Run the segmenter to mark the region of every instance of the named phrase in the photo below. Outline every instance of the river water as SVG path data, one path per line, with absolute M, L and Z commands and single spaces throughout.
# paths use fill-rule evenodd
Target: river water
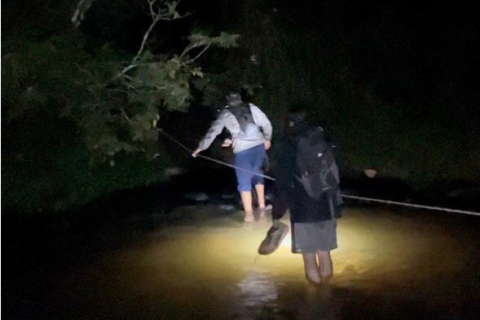
M 290 253 L 288 235 L 280 248 L 270 256 L 258 256 L 256 250 L 269 227 L 269 221 L 260 221 L 247 225 L 241 222 L 241 213 L 215 205 L 186 205 L 175 208 L 167 218 L 157 215 L 130 217 L 122 227 L 102 230 L 89 245 L 102 248 L 73 264 L 42 275 L 43 279 L 17 277 L 2 294 L 2 302 L 7 309 L 4 319 L 289 319 L 476 319 L 480 311 L 480 240 L 478 219 L 417 211 L 391 211 L 389 207 L 365 208 L 346 208 L 342 219 L 338 221 L 338 249 L 332 252 L 336 277 L 330 283 L 319 287 L 307 283 L 304 276 L 301 256 Z M 124 240 L 121 245 L 110 245 L 120 238 Z M 8 292 L 12 285 L 18 289 L 15 293 Z M 30 260 L 31 272 L 35 267 L 35 262 Z

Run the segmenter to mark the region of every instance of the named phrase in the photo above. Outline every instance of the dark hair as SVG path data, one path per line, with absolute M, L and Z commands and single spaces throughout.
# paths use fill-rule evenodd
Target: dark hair
M 231 89 L 227 91 L 226 94 L 227 97 L 234 96 L 239 96 L 241 97 L 242 95 L 240 91 L 240 90 Z
M 288 109 L 287 120 L 294 123 L 295 125 L 300 124 L 305 125 L 309 124 L 309 117 L 307 111 L 307 105 L 304 101 L 300 101 L 296 103 L 289 106 Z
M 302 102 L 298 102 L 289 106 L 288 109 L 289 114 L 299 114 L 304 113 L 305 115 L 307 114 L 306 109 L 307 111 L 307 105 L 305 102 L 301 101 Z
M 228 105 L 229 106 L 233 107 L 235 106 L 239 106 L 244 104 L 241 93 L 237 91 L 232 90 L 230 91 L 229 91 L 226 97 L 226 98 Z
M 300 101 L 296 103 L 289 106 L 288 109 L 286 130 L 287 134 L 292 136 L 296 136 L 301 135 L 310 130 L 315 126 L 312 122 L 309 115 L 307 111 L 307 105 L 305 101 Z

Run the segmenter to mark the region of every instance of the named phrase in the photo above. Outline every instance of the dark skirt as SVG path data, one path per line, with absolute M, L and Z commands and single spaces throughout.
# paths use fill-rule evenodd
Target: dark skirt
M 292 252 L 297 253 L 313 253 L 319 251 L 329 251 L 337 248 L 336 222 L 334 218 L 330 220 L 306 223 L 294 223 L 292 230 Z

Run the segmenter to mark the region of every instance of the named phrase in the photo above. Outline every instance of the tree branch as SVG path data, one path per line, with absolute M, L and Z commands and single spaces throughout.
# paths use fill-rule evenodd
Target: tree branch
M 198 59 L 200 57 L 210 48 L 212 44 L 211 43 L 206 46 L 205 47 L 199 54 L 192 59 L 187 62 L 187 63 L 191 63 Z
M 152 31 L 158 22 L 163 20 L 168 21 L 184 18 L 192 13 L 188 13 L 181 16 L 175 9 L 181 1 L 171 3 L 171 7 L 168 9 L 160 9 L 156 13 L 154 6 L 157 0 L 148 0 L 149 6 L 150 15 L 152 18 L 152 22 L 143 37 L 142 42 L 138 51 L 136 55 L 128 66 L 126 66 L 116 78 L 120 77 L 130 70 L 138 66 L 136 63 L 140 58 L 143 53 L 148 40 Z M 169 6 L 168 1 L 166 6 Z
M 145 46 L 151 32 L 155 26 L 161 19 L 155 17 L 152 23 L 144 35 L 141 45 L 138 51 L 136 56 L 133 59 L 131 63 L 131 65 L 135 64 L 136 60 L 137 62 L 143 52 Z

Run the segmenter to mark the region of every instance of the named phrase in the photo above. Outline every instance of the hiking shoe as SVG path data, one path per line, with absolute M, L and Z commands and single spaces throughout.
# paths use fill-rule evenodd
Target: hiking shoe
M 265 238 L 260 245 L 258 249 L 258 253 L 262 255 L 267 255 L 272 253 L 277 250 L 283 240 L 288 233 L 289 228 L 285 223 L 279 222 L 278 229 L 272 226 L 267 233 Z

